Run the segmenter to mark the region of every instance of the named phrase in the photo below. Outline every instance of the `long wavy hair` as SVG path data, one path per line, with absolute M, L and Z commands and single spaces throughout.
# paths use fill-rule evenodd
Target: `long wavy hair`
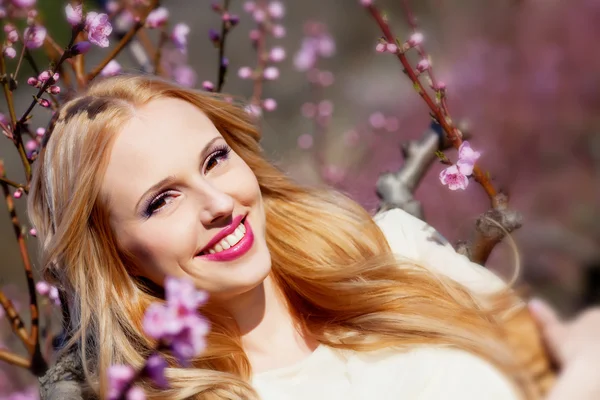
M 393 347 L 400 351 L 422 345 L 452 346 L 482 356 L 504 372 L 524 398 L 537 398 L 536 384 L 508 340 L 504 324 L 522 304 L 509 289 L 485 299 L 476 298 L 458 283 L 393 256 L 384 236 L 367 211 L 349 198 L 331 189 L 301 187 L 265 158 L 259 145 L 260 134 L 247 112 L 215 95 L 188 90 L 150 76 L 121 76 L 100 81 L 62 107 L 50 137 L 46 140 L 37 160 L 28 203 L 30 219 L 39 233 L 44 275 L 65 294 L 70 310 L 70 346 L 76 346 L 81 356 L 87 381 L 93 390 L 103 398 L 107 393 L 107 367 L 124 363 L 139 369 L 156 344 L 143 333 L 141 321 L 146 308 L 151 302 L 162 301 L 161 293 L 131 274 L 131 265 L 121 252 L 107 221 L 107 210 L 98 193 L 115 137 L 137 108 L 157 98 L 177 98 L 191 103 L 208 116 L 232 148 L 250 167 L 258 179 L 266 212 L 266 237 L 272 260 L 272 276 L 298 324 L 320 343 L 336 348 L 364 351 Z M 201 312 L 212 321 L 207 350 L 192 362 L 192 368 L 181 368 L 167 355 L 170 366 L 166 373 L 171 387 L 166 390 L 155 388 L 150 381 L 142 384 L 149 398 L 174 399 L 259 399 L 250 384 L 252 369 L 241 343 L 239 330 L 230 319 L 208 307 Z

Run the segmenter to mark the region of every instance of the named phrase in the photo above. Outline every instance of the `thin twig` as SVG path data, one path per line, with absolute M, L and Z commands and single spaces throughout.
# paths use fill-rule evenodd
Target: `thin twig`
M 0 303 L 5 311 L 7 317 L 13 330 L 17 335 L 25 346 L 27 347 L 28 351 L 32 351 L 33 345 L 30 341 L 27 331 L 23 322 L 10 299 L 0 290 Z
M 31 364 L 29 360 L 23 357 L 0 348 L 0 360 L 4 361 L 10 364 L 12 364 L 23 368 L 30 369 Z
M 418 77 L 406 56 L 401 50 L 395 54 L 403 66 L 405 72 L 413 83 L 417 91 L 429 107 L 433 115 L 444 131 L 455 148 L 459 148 L 462 143 L 461 132 L 454 126 L 449 118 L 443 114 L 443 110 L 437 106 L 421 82 Z M 378 8 L 373 5 L 365 6 L 379 26 L 386 40 L 390 43 L 396 43 L 396 38 L 389 25 L 382 16 Z M 477 164 L 473 171 L 473 175 L 476 181 L 482 186 L 489 198 L 493 207 L 495 204 L 497 192 L 490 180 Z
M 166 42 L 168 38 L 168 36 L 165 30 L 166 29 L 163 25 L 163 27 L 160 31 L 159 41 L 155 52 L 154 53 L 154 63 L 153 61 L 154 69 L 154 74 L 159 75 L 161 59 L 162 57 L 162 49 Z
M 228 66 L 223 62 L 224 60 L 226 37 L 231 27 L 231 23 L 222 18 L 221 29 L 218 46 L 218 76 L 217 83 L 216 92 L 221 92 L 224 84 L 228 68 Z M 225 0 L 222 9 L 222 15 L 228 13 L 230 2 L 230 0 Z
M 21 184 L 11 180 L 3 176 L 0 176 L 0 182 L 4 183 L 15 188 L 20 189 L 27 193 L 27 189 L 26 185 Z
M 15 235 L 19 245 L 20 252 L 23 262 L 27 280 L 29 296 L 31 319 L 31 328 L 29 336 L 30 343 L 37 344 L 39 337 L 39 314 L 37 302 L 37 298 L 31 263 L 28 252 L 23 231 L 18 219 L 13 199 L 10 193 L 8 185 L 5 181 L 0 182 L 5 199 Z M 4 163 L 0 161 L 0 177 L 5 177 Z
M 24 42 L 22 45 L 22 48 L 17 65 L 15 71 L 13 75 L 13 79 L 16 80 L 21 67 L 25 52 L 26 52 L 26 47 Z

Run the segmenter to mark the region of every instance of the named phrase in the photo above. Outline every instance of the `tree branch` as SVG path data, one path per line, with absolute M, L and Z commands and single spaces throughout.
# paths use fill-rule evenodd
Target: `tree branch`
M 24 368 L 29 369 L 30 367 L 30 361 L 27 359 L 23 357 L 3 349 L 0 349 L 0 360 L 4 361 L 11 364 Z
M 376 189 L 380 202 L 378 212 L 394 208 L 400 208 L 419 218 L 424 219 L 421 203 L 413 197 L 413 193 L 428 169 L 437 158 L 436 151 L 443 150 L 451 146 L 437 123 L 432 122 L 431 126 L 423 135 L 419 141 L 411 141 L 401 146 L 404 159 L 404 164 L 395 172 L 382 173 L 378 179 Z

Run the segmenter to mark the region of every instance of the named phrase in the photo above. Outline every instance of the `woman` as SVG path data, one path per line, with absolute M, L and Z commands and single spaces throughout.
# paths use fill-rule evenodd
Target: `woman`
M 307 189 L 294 183 L 263 157 L 258 142 L 260 136 L 244 111 L 213 96 L 190 91 L 150 77 L 124 76 L 102 81 L 64 106 L 38 160 L 30 194 L 29 213 L 41 239 L 44 274 L 66 294 L 71 314 L 72 340 L 67 345 L 78 353 L 90 389 L 104 399 L 107 392 L 106 369 L 113 364 L 127 364 L 139 368 L 155 344 L 143 333 L 141 322 L 146 306 L 161 299 L 161 286 L 166 275 L 190 278 L 211 296 L 202 313 L 212 321 L 206 352 L 192 362 L 193 368 L 182 369 L 170 357 L 169 390 L 159 390 L 146 381 L 144 387 L 151 398 L 248 399 L 384 399 L 417 398 L 504 399 L 539 398 L 539 387 L 511 342 L 504 324 L 525 307 L 498 278 L 436 242 L 426 225 L 399 211 L 390 211 L 374 219 L 353 201 L 329 189 Z

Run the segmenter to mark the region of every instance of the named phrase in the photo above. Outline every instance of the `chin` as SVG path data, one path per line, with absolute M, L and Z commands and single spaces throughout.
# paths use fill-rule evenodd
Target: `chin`
M 220 263 L 211 263 L 201 267 L 203 272 L 200 276 L 190 272 L 199 287 L 209 292 L 210 297 L 216 300 L 226 300 L 250 291 L 262 284 L 271 272 L 271 257 L 265 242 L 263 241 L 257 241 L 253 250 L 243 258 L 234 262 Z

